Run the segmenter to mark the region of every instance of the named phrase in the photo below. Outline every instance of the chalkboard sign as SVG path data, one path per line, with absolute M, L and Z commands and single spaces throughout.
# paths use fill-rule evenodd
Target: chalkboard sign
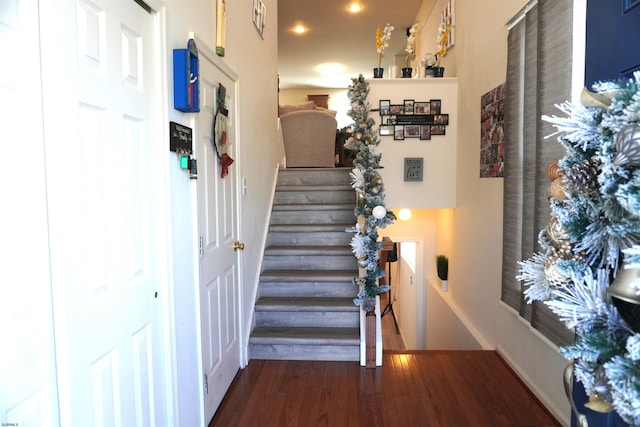
M 423 158 L 404 158 L 404 181 L 423 181 Z
M 193 153 L 192 142 L 192 129 L 188 127 L 174 122 L 170 122 L 170 151 L 182 154 L 189 154 L 189 155 Z

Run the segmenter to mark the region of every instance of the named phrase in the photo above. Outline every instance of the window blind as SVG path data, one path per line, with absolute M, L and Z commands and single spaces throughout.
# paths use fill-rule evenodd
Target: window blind
M 573 342 L 573 332 L 565 327 L 543 303 L 528 304 L 524 301 L 522 284 L 515 279 L 519 272 L 519 261 L 529 258 L 538 250 L 538 234 L 547 224 L 550 218 L 548 191 L 550 182 L 546 173 L 548 165 L 564 155 L 564 149 L 554 138 L 544 139 L 555 130 L 547 123 L 541 120 L 542 114 L 558 114 L 554 106 L 571 98 L 572 26 L 573 0 L 538 0 L 536 5 L 528 5 L 523 17 L 511 26 L 508 37 L 507 73 L 505 99 L 505 147 L 502 300 L 517 311 L 548 339 L 559 346 Z

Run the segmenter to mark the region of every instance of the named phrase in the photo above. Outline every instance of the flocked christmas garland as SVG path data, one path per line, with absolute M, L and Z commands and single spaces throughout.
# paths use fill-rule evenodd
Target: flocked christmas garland
M 363 287 L 354 300 L 355 304 L 362 307 L 366 311 L 374 310 L 376 296 L 389 290 L 390 286 L 380 286 L 378 281 L 385 274 L 383 269 L 378 267 L 378 252 L 382 247 L 382 243 L 378 241 L 377 227 L 384 228 L 395 220 L 395 215 L 386 209 L 384 199 L 384 187 L 382 178 L 378 172 L 381 168 L 380 163 L 382 152 L 379 146 L 380 141 L 373 129 L 375 123 L 374 119 L 369 117 L 370 105 L 366 99 L 369 91 L 369 85 L 362 75 L 357 78 L 353 78 L 348 93 L 351 104 L 351 108 L 348 113 L 354 122 L 351 136 L 345 144 L 344 148 L 355 151 L 354 168 L 351 173 L 351 183 L 357 195 L 358 202 L 354 212 L 355 216 L 362 218 L 353 228 L 346 230 L 354 233 L 351 243 L 352 249 L 364 274 L 354 280 L 354 284 Z
M 561 348 L 561 354 L 574 362 L 576 378 L 581 381 L 590 397 L 590 407 L 601 412 L 616 410 L 625 421 L 634 425 L 640 425 L 640 324 L 637 317 L 640 306 L 616 298 L 611 286 L 617 277 L 623 277 L 623 268 L 640 270 L 640 71 L 627 81 L 598 83 L 583 104 L 567 103 L 557 106 L 569 117 L 543 116 L 543 120 L 552 123 L 558 130 L 558 140 L 566 148 L 566 154 L 557 164 L 558 170 L 550 190 L 551 221 L 539 234 L 540 253 L 521 263 L 519 279 L 524 281 L 526 301 L 541 300 L 569 327 L 575 329 L 576 339 L 572 345 Z M 640 278 L 629 283 L 634 288 L 636 299 L 640 302 Z

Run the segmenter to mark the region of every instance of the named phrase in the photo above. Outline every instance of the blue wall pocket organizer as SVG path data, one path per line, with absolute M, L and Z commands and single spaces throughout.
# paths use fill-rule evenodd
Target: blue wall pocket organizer
M 187 45 L 187 49 L 174 49 L 173 52 L 174 104 L 174 108 L 183 112 L 199 112 L 199 62 L 197 46 L 193 39 L 189 39 Z

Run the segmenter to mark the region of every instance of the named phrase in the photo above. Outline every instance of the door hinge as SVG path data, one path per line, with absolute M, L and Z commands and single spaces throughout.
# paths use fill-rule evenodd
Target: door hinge
M 204 394 L 207 395 L 208 393 L 208 377 L 206 373 L 205 372 L 203 380 Z
M 204 254 L 204 245 L 203 238 L 201 235 L 199 238 L 199 257 L 202 258 L 203 258 Z

